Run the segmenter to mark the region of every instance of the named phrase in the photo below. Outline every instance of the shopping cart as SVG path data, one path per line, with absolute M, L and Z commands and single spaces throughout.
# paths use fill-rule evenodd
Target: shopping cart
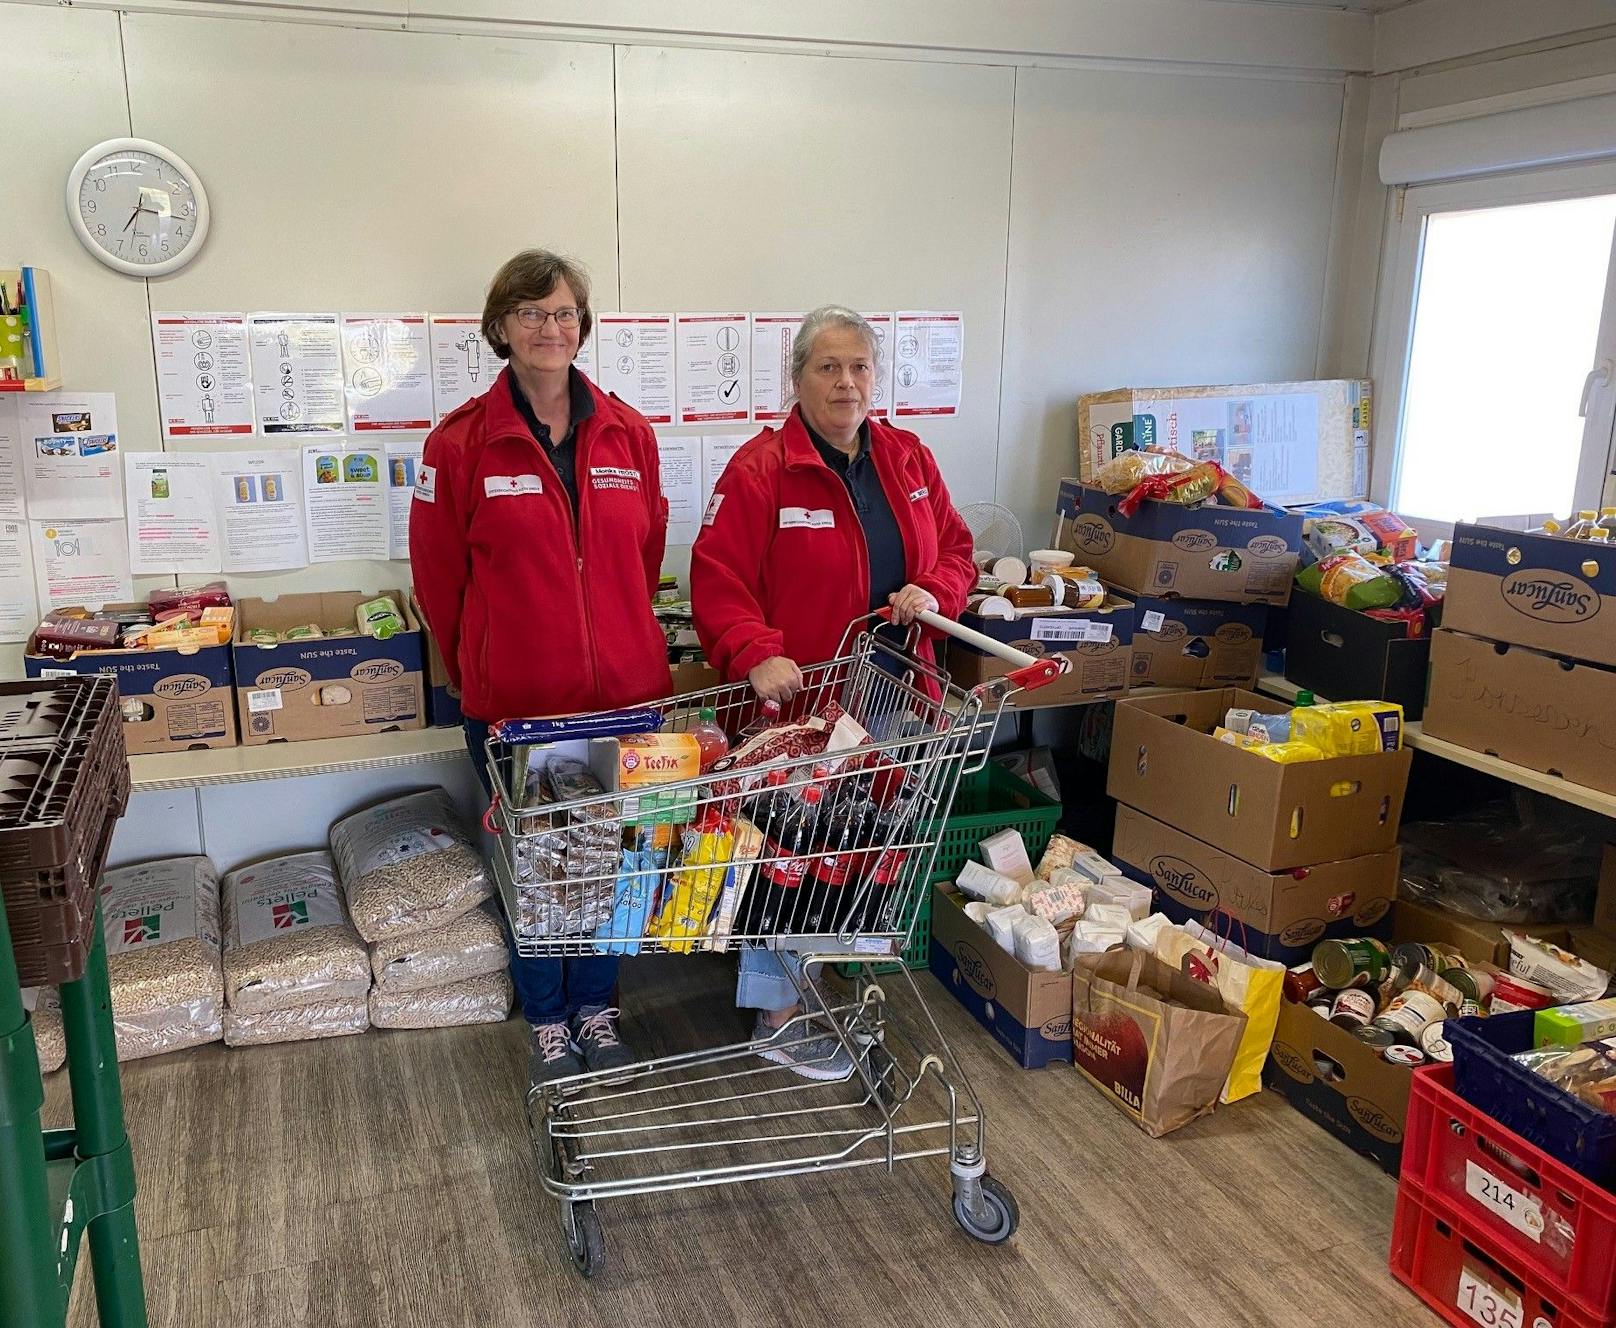
M 1015 1231 L 1019 1212 L 1010 1191 L 987 1174 L 982 1106 L 906 968 L 919 1034 L 895 1021 L 869 967 L 902 951 L 922 909 L 938 838 L 962 775 L 981 768 L 1003 703 L 1013 692 L 1050 682 L 1068 666 L 1059 656 L 1039 659 L 936 615 L 921 614 L 923 623 L 1007 661 L 1010 672 L 965 692 L 917 653 L 920 631 L 852 624 L 835 659 L 803 670 L 805 687 L 786 712 L 787 725 L 757 736 L 758 699 L 744 683 L 667 699 L 640 710 L 494 726 L 487 748 L 494 795 L 486 823 L 497 835 L 494 868 L 519 953 L 525 956 L 723 952 L 749 945 L 796 953 L 801 1011 L 774 1037 L 646 1060 L 618 1072 L 587 1073 L 529 1088 L 528 1121 L 546 1190 L 560 1202 L 563 1231 L 576 1267 L 588 1278 L 602 1268 L 605 1247 L 595 1202 L 629 1195 L 947 1156 L 955 1219 L 976 1240 L 1000 1244 Z M 732 741 L 728 754 L 697 777 L 651 786 L 618 786 L 620 748 L 597 737 L 689 733 L 709 708 Z M 758 1053 L 787 1044 L 806 1057 L 810 1041 L 839 1048 L 819 1070 L 851 1060 L 851 1069 L 829 1080 L 807 1080 Z M 852 967 L 845 985 L 831 986 L 825 970 L 833 962 Z

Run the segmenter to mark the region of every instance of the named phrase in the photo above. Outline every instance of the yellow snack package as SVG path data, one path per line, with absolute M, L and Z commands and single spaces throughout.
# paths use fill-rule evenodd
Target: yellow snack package
M 1322 704 L 1295 709 L 1292 716 L 1292 739 L 1311 744 L 1328 756 L 1373 755 L 1402 749 L 1403 711 L 1400 704 L 1383 701 L 1359 701 Z
M 727 822 L 719 821 L 720 829 L 699 829 L 693 826 L 685 831 L 681 839 L 683 867 L 672 876 L 669 891 L 651 929 L 651 935 L 670 939 L 667 949 L 675 953 L 689 953 L 705 945 L 708 919 L 725 883 L 735 837 Z
M 1326 759 L 1327 754 L 1311 743 L 1295 740 L 1287 742 L 1257 745 L 1247 748 L 1254 754 L 1277 763 L 1288 764 Z

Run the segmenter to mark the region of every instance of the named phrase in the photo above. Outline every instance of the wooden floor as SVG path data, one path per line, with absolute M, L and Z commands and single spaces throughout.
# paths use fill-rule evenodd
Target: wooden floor
M 1068 1066 L 1022 1072 L 928 975 L 920 987 L 982 1096 L 989 1121 L 989 1167 L 1019 1198 L 1023 1225 L 1010 1245 L 988 1249 L 963 1236 L 950 1217 L 946 1163 L 928 1160 L 901 1167 L 623 1199 L 601 1207 L 610 1267 L 592 1284 L 577 1278 L 563 1249 L 555 1205 L 539 1188 L 522 1107 L 527 1035 L 521 1022 L 459 1030 L 369 1034 L 321 1042 L 236 1050 L 215 1046 L 125 1066 L 126 1109 L 140 1176 L 138 1215 L 153 1328 L 437 1328 L 567 1324 L 584 1328 L 774 1324 L 1162 1326 L 1289 1325 L 1338 1328 L 1435 1323 L 1384 1268 L 1395 1184 L 1267 1092 L 1159 1141 L 1149 1140 Z M 625 966 L 626 1035 L 663 1046 L 707 1045 L 746 1033 L 732 1000 L 733 967 L 718 958 L 644 960 Z M 67 1123 L 66 1075 L 49 1084 L 46 1124 Z M 82 1266 L 72 1325 L 94 1325 L 93 1294 Z

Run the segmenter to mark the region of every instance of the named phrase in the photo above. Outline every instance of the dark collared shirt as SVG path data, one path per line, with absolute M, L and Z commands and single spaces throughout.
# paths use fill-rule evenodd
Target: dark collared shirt
M 867 420 L 860 424 L 858 450 L 850 457 L 823 439 L 803 415 L 804 427 L 823 460 L 844 482 L 864 533 L 868 551 L 869 577 L 869 603 L 872 611 L 887 605 L 889 596 L 906 584 L 906 558 L 902 536 L 870 452 L 870 432 Z
M 539 420 L 513 372 L 509 380 L 515 406 L 556 469 L 569 499 L 575 521 L 578 509 L 578 489 L 576 471 L 576 435 L 581 422 L 594 414 L 594 400 L 581 373 L 574 368 L 569 368 L 570 424 L 565 437 L 558 443 L 553 440 L 549 427 Z

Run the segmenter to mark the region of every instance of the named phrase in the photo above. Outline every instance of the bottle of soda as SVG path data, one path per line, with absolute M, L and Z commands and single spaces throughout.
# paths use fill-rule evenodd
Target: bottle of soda
M 785 802 L 783 809 L 777 800 L 770 825 L 765 828 L 764 862 L 760 874 L 767 882 L 785 888 L 800 888 L 806 876 L 809 863 L 806 854 L 811 851 L 824 792 L 824 784 L 812 782 L 797 790 L 780 790 L 774 797 Z
M 716 721 L 716 708 L 706 707 L 700 710 L 698 723 L 690 727 L 688 732 L 696 738 L 700 751 L 700 770 L 704 773 L 727 754 L 729 748 L 728 737 Z
M 779 723 L 781 718 L 781 706 L 777 701 L 766 700 L 761 703 L 758 711 L 750 723 L 743 727 L 737 737 L 733 746 L 737 750 L 753 738 Z

